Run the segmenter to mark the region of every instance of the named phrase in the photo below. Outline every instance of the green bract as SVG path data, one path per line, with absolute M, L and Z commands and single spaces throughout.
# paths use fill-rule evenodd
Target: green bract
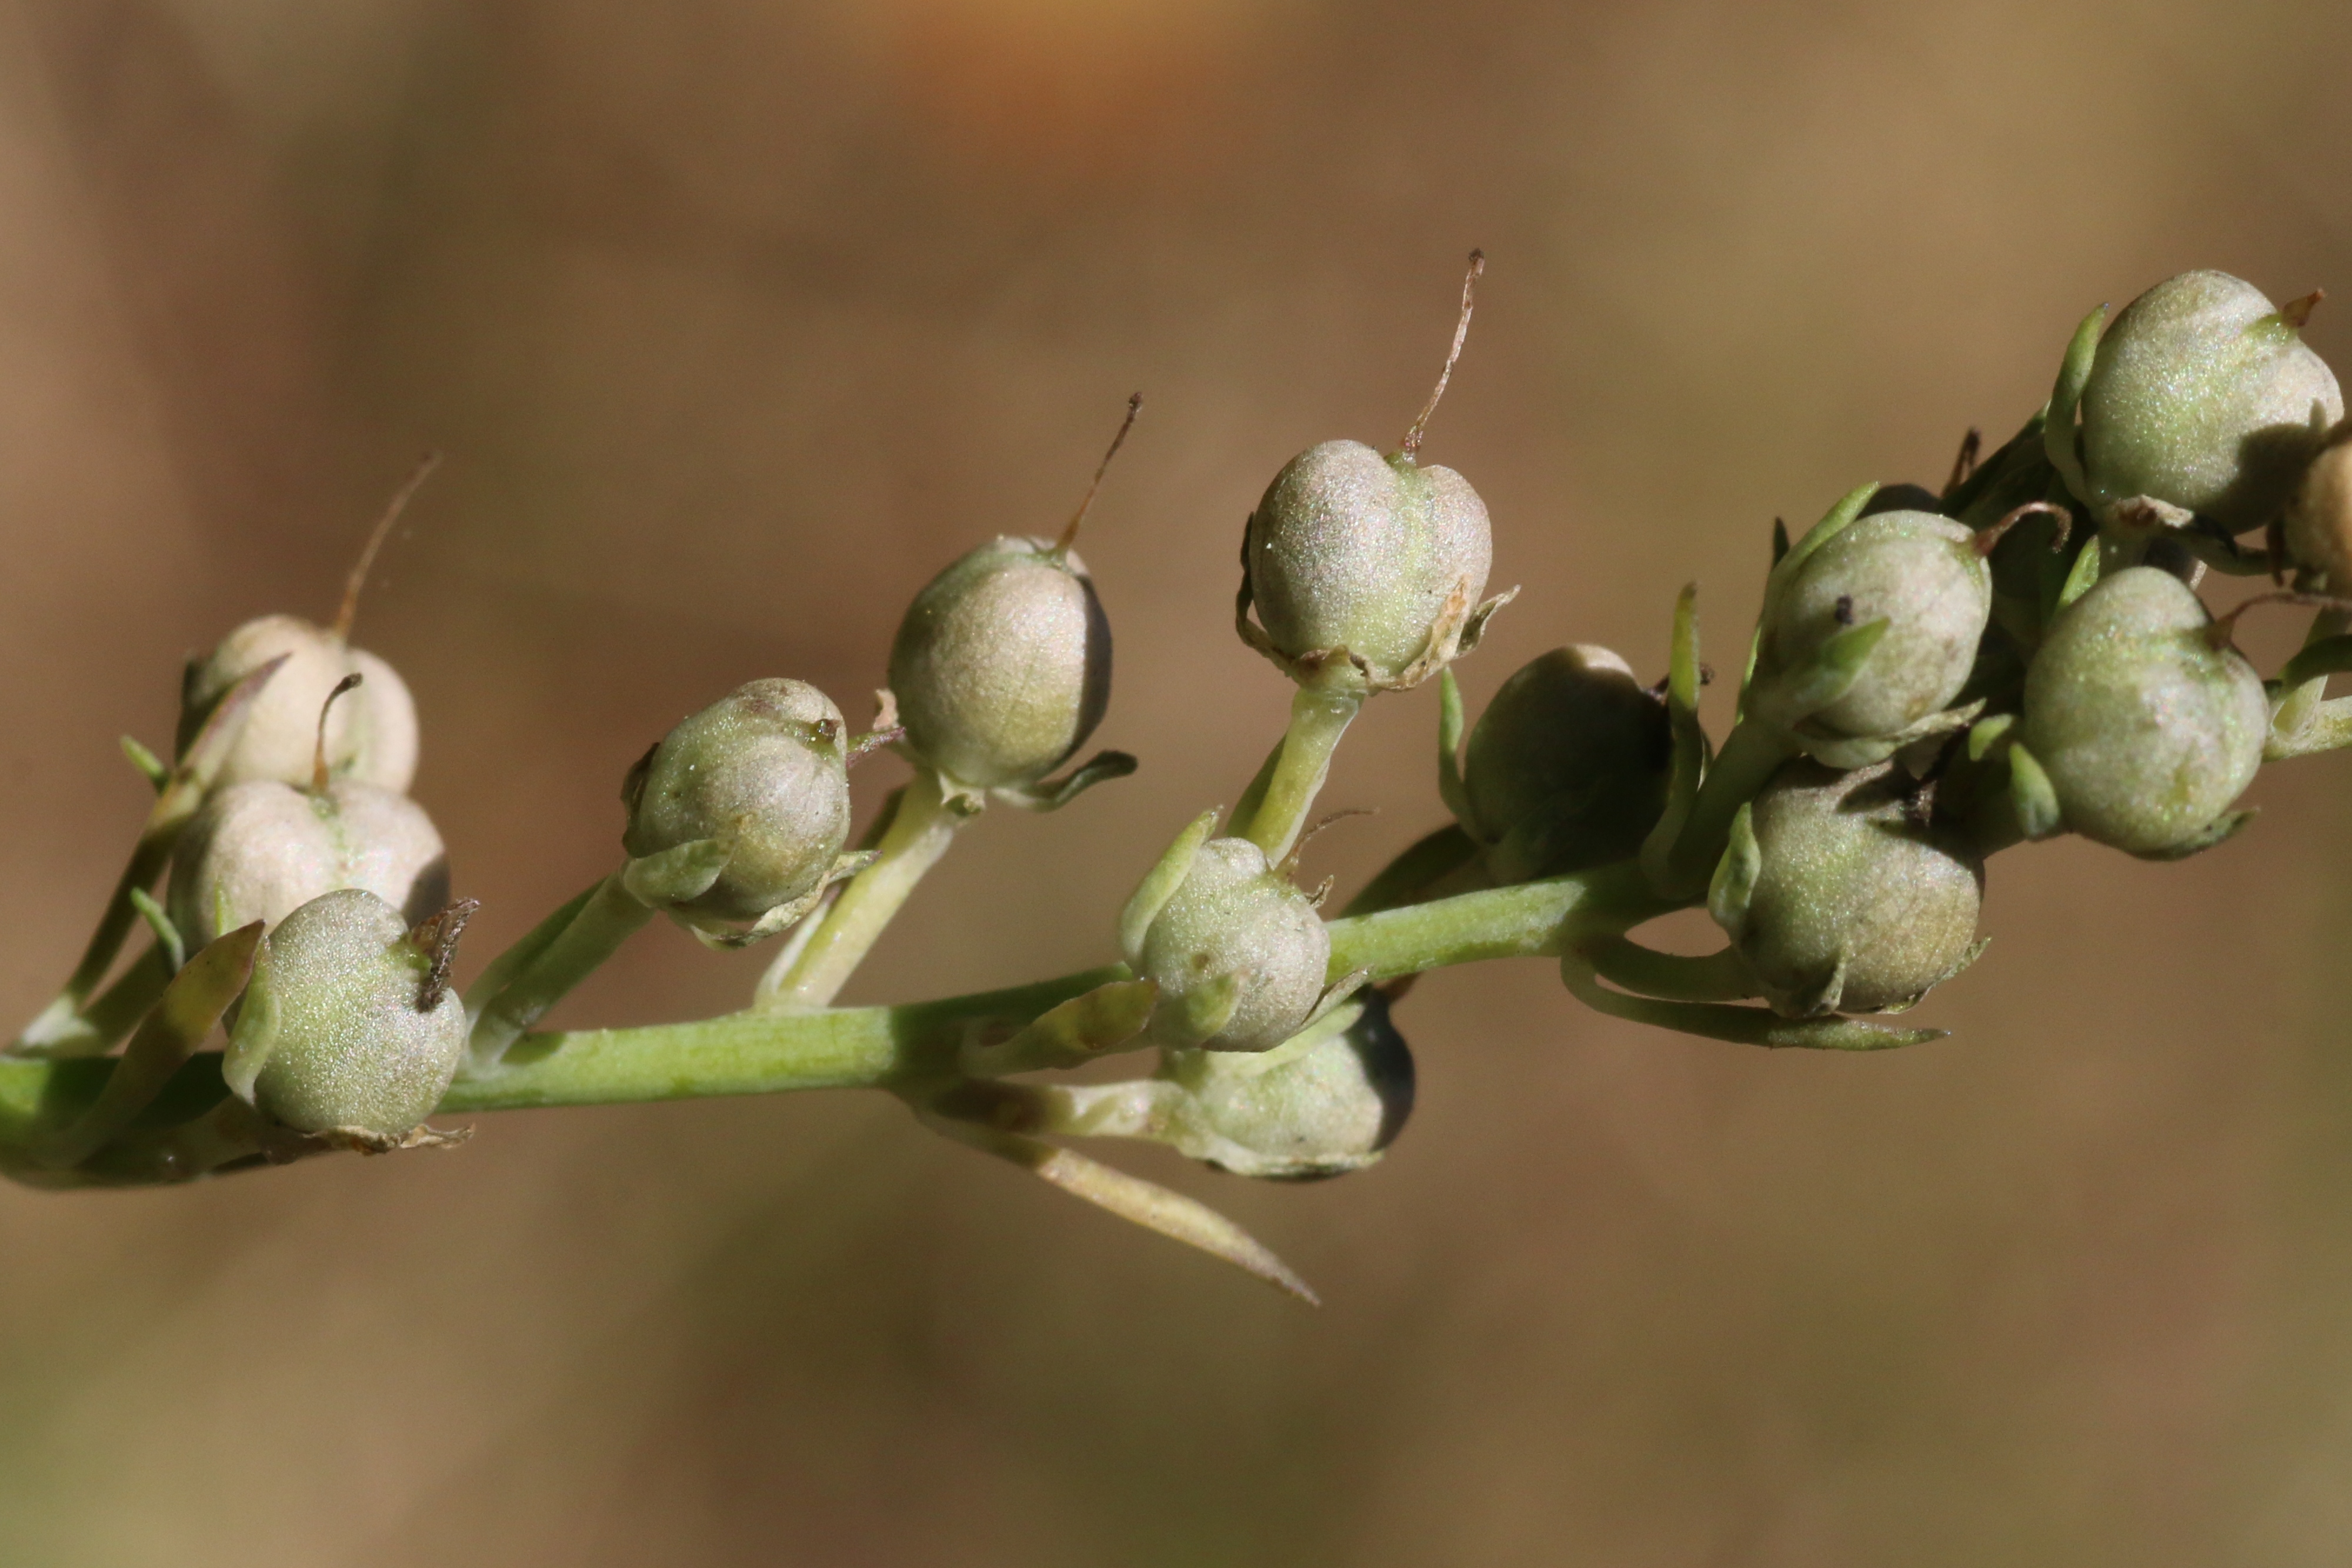
M 258 779 L 215 792 L 192 821 L 175 850 L 165 906 L 189 952 L 257 919 L 274 926 L 299 907 L 336 889 L 362 889 L 394 905 L 413 924 L 448 902 L 449 869 L 442 840 L 424 810 L 408 798 L 352 780 L 340 780 L 316 793 Z
M 1796 717 L 1830 736 L 1857 739 L 1895 737 L 1948 707 L 1967 682 L 1990 615 L 1992 582 L 1971 530 L 1954 520 L 1921 510 L 1893 510 L 1866 515 L 1832 532 L 1819 543 L 1800 542 L 1769 585 L 1756 669 L 1759 689 L 1805 671 L 1834 637 L 1881 620 L 1887 626 L 1858 674 L 1835 700 Z
M 2026 675 L 2021 739 L 2053 786 L 2065 828 L 2137 855 L 2161 855 L 2200 844 L 2252 781 L 2261 763 L 2270 717 L 2262 680 L 2241 654 L 2209 638 L 2211 619 L 2197 595 L 2172 574 L 2152 567 L 2131 567 L 2105 577 L 2057 616 Z
M 1180 882 L 1150 920 L 1134 960 L 1139 975 L 1158 983 L 1160 1001 L 1149 1032 L 1157 1044 L 1225 1051 L 1266 1051 L 1299 1033 L 1324 991 L 1330 941 L 1312 902 L 1245 839 L 1225 837 L 1206 839 L 1192 854 Z
M 418 725 L 414 701 L 397 673 L 385 661 L 299 617 L 274 614 L 246 622 L 185 670 L 177 745 L 184 751 L 216 702 L 239 680 L 276 658 L 288 657 L 254 701 L 215 781 L 224 785 L 258 779 L 301 786 L 311 782 L 322 710 L 338 684 L 355 673 L 364 680 L 334 702 L 325 720 L 325 757 L 331 774 L 403 794 L 413 781 L 418 760 Z
M 1169 1111 L 1169 1142 L 1182 1152 L 1244 1176 L 1300 1180 L 1338 1175 L 1370 1165 L 1401 1131 L 1412 1109 L 1416 1082 L 1411 1051 L 1391 1022 L 1388 1003 L 1376 993 L 1364 993 L 1309 1032 L 1261 1054 L 1181 1049 L 1166 1051 L 1160 1077 L 1186 1091 Z
M 2101 507 L 2144 495 L 2210 517 L 2235 531 L 2263 526 L 2284 507 L 2326 427 L 2344 416 L 2343 400 L 2335 376 L 2261 289 L 2220 271 L 2192 271 L 2159 283 L 2126 306 L 2100 342 L 2080 402 L 2083 464 L 2092 502 Z
M 1098 725 L 1108 702 L 1111 668 L 1111 633 L 1082 561 L 1045 539 L 1002 537 L 954 561 L 916 596 L 897 633 L 888 667 L 908 751 L 959 784 L 978 790 L 1034 784 L 1067 759 Z
M 1473 621 L 1491 565 L 1491 534 L 1486 506 L 1465 479 L 1444 466 L 1421 467 L 1403 454 L 1385 457 L 1362 443 L 1340 439 L 1316 445 L 1291 460 L 1276 476 L 1247 523 L 1244 543 L 1245 587 L 1272 650 L 1302 674 L 1311 675 L 1347 655 L 1374 687 L 1413 684 L 1453 658 Z
M 327 893 L 293 911 L 265 939 L 222 1067 L 230 1089 L 280 1122 L 308 1132 L 348 1132 L 395 1139 L 421 1125 L 448 1089 L 466 1047 L 467 1018 L 461 1000 L 437 982 L 436 956 L 408 940 L 409 922 L 375 894 L 353 889 Z
M 1580 645 L 1550 650 L 1517 671 L 1503 683 L 1472 731 L 1464 759 L 1463 782 L 1470 831 L 1489 848 L 1488 864 L 1498 880 L 1516 881 L 1581 869 L 1634 855 L 1664 809 L 1671 757 L 1670 721 L 1663 700 L 1640 684 L 1627 662 L 1608 648 Z
M 1710 906 L 1778 1012 L 1791 1017 L 1901 1010 L 1965 965 L 1971 956 L 1981 900 L 1983 865 L 1960 835 L 1924 821 L 1913 783 L 1891 763 L 1843 773 L 1800 760 L 1783 766 L 1747 808 L 1748 831 L 1737 835 Z
M 793 679 L 754 680 L 680 723 L 634 768 L 623 790 L 629 815 L 623 843 L 630 856 L 643 858 L 697 841 L 716 841 L 729 851 L 724 868 L 704 892 L 675 901 L 676 910 L 727 921 L 752 921 L 819 888 L 839 858 L 851 825 L 845 721 L 833 702 L 814 686 Z

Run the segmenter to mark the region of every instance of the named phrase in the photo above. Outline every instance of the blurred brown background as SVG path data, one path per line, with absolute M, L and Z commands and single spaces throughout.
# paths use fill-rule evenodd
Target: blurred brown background
M 1281 721 L 1285 691 L 1228 629 L 1239 521 L 1284 458 L 1328 436 L 1394 441 L 1435 370 L 1465 248 L 1491 254 L 1479 324 L 1427 451 L 1480 485 L 1497 521 L 1496 581 L 1528 587 L 1464 674 L 1474 700 L 1548 645 L 1597 639 L 1657 668 L 1672 591 L 1698 575 L 1717 658 L 1742 645 L 1776 512 L 1801 523 L 1861 478 L 1938 479 L 1965 426 L 2000 439 L 2037 403 L 2078 316 L 2187 266 L 2224 267 L 2281 296 L 2352 284 L 2352 9 L 2306 5 L 1368 4 L 1231 0 L 16 0 L 0 7 L 0 762 L 7 792 L 5 1005 L 28 1015 L 68 965 L 142 806 L 113 735 L 167 739 L 180 658 L 256 611 L 328 613 L 367 519 L 424 447 L 452 454 L 371 590 L 360 637 L 408 672 L 428 721 L 422 796 L 453 841 L 480 959 L 614 859 L 620 773 L 671 721 L 744 678 L 803 675 L 862 711 L 904 599 L 970 542 L 1065 518 L 1130 389 L 1150 401 L 1085 544 L 1121 641 L 1108 743 L 1142 752 L 1145 771 L 1051 820 L 993 812 L 924 891 L 852 995 L 938 994 L 1100 962 L 1115 905 L 1176 825 L 1235 791 Z M 1436 976 L 1400 1013 L 1423 1065 L 1418 1121 L 1379 1170 L 1314 1188 L 1258 1187 L 1140 1153 L 1128 1163 L 1227 1207 L 1324 1289 L 1319 1314 L 927 1136 L 879 1098 L 839 1097 L 490 1118 L 457 1155 L 330 1163 L 171 1193 L 0 1200 L 0 1563 L 49 1565 L 844 1563 L 2328 1564 L 2352 1553 L 2352 1048 L 2344 1022 L 2348 763 L 2319 760 L 2266 775 L 2255 832 L 2176 868 L 2062 843 L 1996 865 L 1989 957 L 1927 1009 L 1955 1038 L 1884 1059 L 1798 1059 L 1651 1033 L 1580 1013 L 1540 963 Z M 1330 799 L 1384 809 L 1319 841 L 1309 869 L 1357 879 L 1434 820 L 1428 693 L 1378 703 L 1342 758 Z M 658 929 L 563 1014 L 619 1022 L 723 1010 L 757 973 Z M 2352 362 L 2352 318 L 2327 308 L 2311 341 Z

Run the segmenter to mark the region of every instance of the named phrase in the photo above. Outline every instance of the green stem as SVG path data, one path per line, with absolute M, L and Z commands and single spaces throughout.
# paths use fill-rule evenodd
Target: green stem
M 1307 815 L 1324 782 L 1338 744 L 1365 700 L 1363 691 L 1301 687 L 1295 695 L 1280 756 L 1266 784 L 1263 799 L 1245 822 L 1237 816 L 1230 831 L 1255 844 L 1271 862 L 1280 862 L 1297 843 Z
M 1342 914 L 1352 917 L 1370 914 L 1409 903 L 1477 856 L 1481 847 L 1461 826 L 1451 825 L 1435 830 L 1412 845 L 1372 879 L 1346 907 Z
M 905 788 L 878 847 L 878 858 L 847 883 L 806 942 L 786 955 L 761 978 L 753 1005 L 760 1010 L 803 1011 L 829 1006 L 927 872 L 942 858 L 969 816 L 948 805 L 938 773 L 926 768 Z
M 1702 783 L 1686 823 L 1667 859 L 1665 883 L 1659 892 L 1679 903 L 1702 893 L 1727 843 L 1732 820 L 1741 805 L 1751 800 L 1791 753 L 1786 742 L 1769 727 L 1751 720 L 1735 726 Z
M 1377 982 L 1439 967 L 1494 958 L 1559 955 L 1573 935 L 1622 931 L 1678 906 L 1652 893 L 1637 861 L 1628 860 L 1591 870 L 1330 921 L 1331 954 L 1328 973 L 1333 980 L 1363 969 Z
M 1661 1000 L 1704 1003 L 1742 1001 L 1763 994 L 1752 971 L 1736 950 L 1727 948 L 1712 954 L 1695 956 L 1664 953 L 1621 936 L 1609 935 L 1580 941 L 1576 946 L 1599 977 L 1629 992 Z
M 496 1069 L 509 1047 L 542 1016 L 652 919 L 653 910 L 625 888 L 622 873 L 616 872 L 565 907 L 572 912 L 560 931 L 549 931 L 553 921 L 544 923 L 516 945 L 534 944 L 535 950 L 510 973 L 485 977 L 499 982 L 494 991 L 478 985 L 479 1006 L 468 998 L 468 1013 L 473 1018 L 467 1072 L 481 1073 Z

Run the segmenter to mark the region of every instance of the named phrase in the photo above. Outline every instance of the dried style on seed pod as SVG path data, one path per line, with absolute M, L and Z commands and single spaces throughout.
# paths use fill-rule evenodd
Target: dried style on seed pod
M 2327 365 L 2301 341 L 2298 331 L 2309 300 L 2282 310 L 2252 285 L 2219 271 L 2192 271 L 2161 282 L 2128 304 L 2102 338 L 2080 395 L 2080 448 L 2086 502 L 2100 510 L 2142 496 L 2211 518 L 2234 532 L 2262 527 L 2280 513 L 2326 429 L 2345 416 L 2341 390 Z
M 1745 810 L 1710 895 L 1710 910 L 1746 961 L 1776 1012 L 1789 1017 L 1902 1011 L 1972 960 L 1983 885 L 1983 864 L 1962 835 L 1930 820 L 1916 782 L 1892 763 L 1842 773 L 1801 760 L 1786 764 Z
M 1496 881 L 1507 882 L 1562 874 L 1625 858 L 1636 853 L 1664 808 L 1672 751 L 1669 718 L 1661 696 L 1643 687 L 1625 660 L 1608 648 L 1578 644 L 1542 654 L 1503 682 L 1471 731 L 1461 769 L 1466 828 L 1486 849 L 1487 867 Z
M 2143 856 L 2168 857 L 2206 847 L 2243 820 L 2225 815 L 2260 769 L 2270 714 L 2262 679 L 2240 653 L 2210 636 L 2214 622 L 2195 593 L 2170 573 L 2141 565 L 2107 575 L 2058 616 L 2026 674 L 2020 740 L 2052 787 L 2063 826 L 2088 838 Z
M 633 768 L 622 793 L 629 816 L 623 840 L 627 854 L 641 860 L 700 842 L 716 843 L 725 855 L 723 868 L 699 889 L 662 900 L 674 915 L 688 921 L 752 921 L 819 891 L 840 861 L 851 818 L 846 726 L 836 706 L 814 686 L 792 679 L 755 679 L 681 722 Z
M 395 1141 L 419 1127 L 446 1092 L 466 1049 L 467 1020 L 463 1004 L 446 984 L 449 930 L 413 935 L 411 924 L 392 905 L 365 890 L 343 889 L 298 908 L 265 940 L 223 1064 L 223 1076 L 232 1091 L 279 1122 L 303 1131 Z
M 406 791 L 415 777 L 419 753 L 418 722 L 413 699 L 398 674 L 378 656 L 351 647 L 336 633 L 292 616 L 272 615 L 251 620 L 233 631 L 207 655 L 190 663 L 185 673 L 177 747 L 184 752 L 215 706 L 246 676 L 281 656 L 287 659 L 256 699 L 215 780 L 221 787 L 257 779 L 297 785 L 310 783 L 320 713 L 337 688 L 355 674 L 363 678 L 359 687 L 333 705 L 326 724 L 325 752 L 331 774 L 399 794 Z

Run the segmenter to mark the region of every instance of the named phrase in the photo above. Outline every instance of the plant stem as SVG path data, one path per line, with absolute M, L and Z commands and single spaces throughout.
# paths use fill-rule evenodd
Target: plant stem
M 1362 691 L 1302 686 L 1294 696 L 1290 718 L 1279 758 L 1265 786 L 1264 797 L 1246 822 L 1236 820 L 1230 830 L 1256 845 L 1271 862 L 1279 863 L 1297 843 L 1307 816 L 1326 778 L 1334 751 L 1365 700 Z
M 1680 903 L 1702 893 L 1727 843 L 1731 824 L 1740 806 L 1751 800 L 1791 753 L 1786 742 L 1763 724 L 1749 720 L 1735 726 L 1704 779 L 1687 821 L 1667 860 L 1667 880 L 1660 893 Z
M 537 949 L 476 1006 L 468 999 L 468 1012 L 474 1018 L 467 1072 L 478 1073 L 495 1069 L 511 1045 L 564 995 L 613 954 L 628 938 L 650 921 L 654 911 L 627 889 L 617 871 L 567 906 L 572 916 L 560 930 L 550 933 L 548 921 L 523 940 Z
M 805 944 L 787 952 L 761 979 L 753 1004 L 755 1010 L 803 1011 L 829 1006 L 922 879 L 944 855 L 968 816 L 949 806 L 938 773 L 925 768 L 905 787 L 878 847 L 878 858 L 846 883 Z
M 1654 895 L 1634 859 L 1582 872 L 1330 921 L 1331 954 L 1328 974 L 1334 979 L 1366 969 L 1373 983 L 1456 963 L 1504 957 L 1559 955 L 1570 937 L 1585 932 L 1622 931 L 1680 905 Z

